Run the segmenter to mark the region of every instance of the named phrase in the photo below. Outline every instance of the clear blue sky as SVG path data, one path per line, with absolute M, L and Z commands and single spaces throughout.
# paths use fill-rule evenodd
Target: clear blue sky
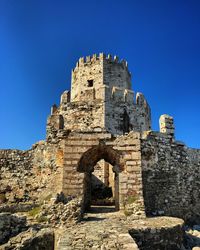
M 152 109 L 153 130 L 158 130 L 158 120 L 160 115 L 166 113 L 174 116 L 176 128 L 176 139 L 184 141 L 188 146 L 200 148 L 200 0 L 186 0 L 103 0 L 78 0 L 74 1 L 62 0 L 49 1 L 39 0 L 0 0 L 0 148 L 9 148 L 28 149 L 35 142 L 45 138 L 45 132 L 46 120 L 52 104 L 59 103 L 60 95 L 63 91 L 70 88 L 70 80 L 71 70 L 79 57 L 101 52 L 116 54 L 121 58 L 125 58 L 129 64 L 129 68 L 133 75 L 132 84 L 134 91 L 139 91 L 144 93 Z

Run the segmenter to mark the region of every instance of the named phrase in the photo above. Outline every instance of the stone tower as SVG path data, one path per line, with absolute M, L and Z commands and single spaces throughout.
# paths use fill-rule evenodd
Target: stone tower
M 103 131 L 108 132 L 114 135 L 119 135 L 127 133 L 131 131 L 143 131 L 150 130 L 151 126 L 151 118 L 149 106 L 142 93 L 137 93 L 134 101 L 134 93 L 131 87 L 131 75 L 128 69 L 127 61 L 123 60 L 119 60 L 117 56 L 112 57 L 111 55 L 106 56 L 105 54 L 101 53 L 98 55 L 88 56 L 85 58 L 80 58 L 72 72 L 71 89 L 71 94 L 69 91 L 65 91 L 61 96 L 60 107 L 53 106 L 52 111 L 47 123 L 47 138 L 51 139 L 56 136 L 58 132 L 69 130 L 72 131 L 99 132 Z
M 128 70 L 127 66 L 127 62 L 123 60 L 120 63 L 118 57 L 115 56 L 113 60 L 110 54 L 107 58 L 103 53 L 98 56 L 94 55 L 92 57 L 88 56 L 86 58 L 80 58 L 75 68 L 72 72 L 71 98 L 71 102 L 78 101 L 84 101 L 88 102 L 88 100 L 100 99 L 104 101 L 109 101 L 110 94 L 111 94 L 109 90 L 113 91 L 117 88 L 123 89 L 123 95 L 125 89 L 130 91 L 131 87 L 131 76 Z M 132 94 L 133 92 L 129 92 Z

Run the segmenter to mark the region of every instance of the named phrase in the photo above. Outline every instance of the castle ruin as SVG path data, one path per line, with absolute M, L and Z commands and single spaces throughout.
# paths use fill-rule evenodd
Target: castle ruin
M 188 148 L 185 144 L 175 140 L 173 118 L 168 115 L 161 115 L 160 120 L 160 132 L 151 131 L 151 111 L 147 101 L 142 93 L 134 93 L 131 84 L 131 75 L 129 71 L 127 61 L 101 53 L 97 55 L 89 56 L 85 58 L 80 58 L 72 72 L 71 91 L 65 91 L 61 96 L 59 105 L 53 105 L 47 121 L 47 131 L 46 140 L 35 143 L 31 149 L 26 151 L 14 150 L 0 150 L 1 202 L 17 202 L 33 200 L 33 201 L 42 200 L 49 196 L 53 197 L 58 193 L 63 192 L 65 196 L 83 196 L 83 210 L 89 208 L 91 204 L 107 200 L 114 202 L 116 210 L 126 210 L 137 218 L 152 215 L 165 215 L 174 216 L 188 220 L 198 220 L 200 215 L 200 196 L 199 192 L 200 186 L 200 150 Z

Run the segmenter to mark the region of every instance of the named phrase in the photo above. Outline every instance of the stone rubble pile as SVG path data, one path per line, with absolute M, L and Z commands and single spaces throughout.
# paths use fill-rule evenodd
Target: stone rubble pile
M 82 216 L 81 207 L 82 205 L 81 198 L 73 198 L 73 199 L 66 202 L 58 202 L 56 201 L 52 204 L 46 204 L 42 205 L 41 210 L 41 211 L 36 217 L 36 219 L 47 224 L 51 224 L 54 228 L 55 225 L 56 227 L 63 226 L 67 226 L 68 224 L 72 224 L 76 223 L 81 220 Z
M 36 207 L 39 205 L 33 202 L 20 202 L 18 203 L 5 203 L 1 205 L 0 206 L 0 213 L 5 212 L 13 213 L 20 212 L 25 212 L 29 211 L 35 207 Z
M 13 215 L 10 213 L 9 213 L 3 212 L 5 213 L 0 213 L 0 244 L 2 244 L 8 241 L 11 237 L 15 236 L 19 233 L 27 229 L 26 221 L 26 217 L 25 216 L 21 216 Z
M 40 249 L 47 250 L 53 250 L 54 248 L 54 233 L 52 229 L 46 228 L 41 229 L 39 228 L 29 228 L 28 230 L 19 234 L 15 237 L 11 238 L 6 244 L 0 246 L 0 250 L 28 250 L 26 249 L 36 250 Z

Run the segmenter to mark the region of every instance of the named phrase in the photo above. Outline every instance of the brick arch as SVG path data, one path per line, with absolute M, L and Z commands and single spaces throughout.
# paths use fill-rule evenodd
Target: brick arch
M 123 171 L 124 169 L 124 164 L 123 164 L 121 156 L 119 152 L 111 147 L 106 145 L 99 144 L 99 145 L 93 147 L 89 149 L 84 153 L 83 154 L 78 163 L 77 167 L 77 171 L 80 172 L 90 173 L 94 171 L 94 167 L 99 160 L 103 159 L 107 162 L 111 164 L 113 167 L 113 171 L 118 173 Z
M 111 147 L 104 144 L 100 144 L 92 147 L 85 152 L 83 154 L 78 163 L 77 167 L 77 171 L 80 172 L 84 173 L 83 192 L 83 210 L 86 210 L 90 208 L 91 202 L 91 176 L 95 166 L 99 160 L 103 159 L 104 160 L 108 163 L 112 165 L 112 169 L 115 174 L 114 184 L 115 186 L 114 190 L 115 206 L 115 210 L 119 210 L 120 205 L 119 204 L 119 179 L 120 171 L 121 173 L 124 169 L 123 157 L 122 156 L 119 152 Z

